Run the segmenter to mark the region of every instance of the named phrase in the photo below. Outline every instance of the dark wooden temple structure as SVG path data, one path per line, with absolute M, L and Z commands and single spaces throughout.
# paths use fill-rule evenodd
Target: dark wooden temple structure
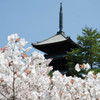
M 66 72 L 68 69 L 68 67 L 66 65 L 67 60 L 65 59 L 66 57 L 66 51 L 68 52 L 72 51 L 70 50 L 74 48 L 79 48 L 80 46 L 73 41 L 70 37 L 66 36 L 62 29 L 63 29 L 63 16 L 62 7 L 62 3 L 60 3 L 60 7 L 59 18 L 59 30 L 56 35 L 53 36 L 43 41 L 36 43 L 32 43 L 32 46 L 41 51 L 45 53 L 45 57 L 48 59 L 49 58 L 53 58 L 52 62 L 49 64 L 52 65 L 54 70 L 58 70 L 62 72 Z

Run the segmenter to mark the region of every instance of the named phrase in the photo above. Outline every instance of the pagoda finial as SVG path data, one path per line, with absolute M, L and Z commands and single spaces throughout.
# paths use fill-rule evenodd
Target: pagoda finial
M 59 26 L 61 32 L 63 28 L 63 16 L 62 7 L 62 3 L 60 3 L 60 7 L 59 18 Z

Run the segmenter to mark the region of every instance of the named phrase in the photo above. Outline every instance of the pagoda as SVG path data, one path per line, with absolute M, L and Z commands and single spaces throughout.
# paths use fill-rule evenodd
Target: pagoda
M 63 16 L 62 7 L 62 3 L 60 3 L 60 7 L 59 18 L 59 31 L 53 36 L 47 39 L 40 42 L 34 43 L 32 43 L 32 46 L 41 51 L 45 53 L 44 57 L 45 55 L 45 58 L 49 59 L 47 58 L 53 58 L 52 63 L 51 61 L 50 66 L 54 66 L 53 67 L 54 70 L 58 70 L 62 72 L 66 72 L 68 69 L 68 67 L 66 65 L 67 62 L 66 57 L 66 52 L 70 52 L 73 48 L 77 48 L 81 47 L 70 38 L 71 37 L 66 36 L 62 29 L 63 29 Z

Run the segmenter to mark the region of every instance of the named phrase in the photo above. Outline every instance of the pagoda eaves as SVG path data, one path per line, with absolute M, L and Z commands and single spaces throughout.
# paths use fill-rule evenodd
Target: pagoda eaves
M 64 32 L 60 34 L 56 33 L 58 34 L 55 35 L 43 41 L 35 43 L 32 43 L 33 47 L 34 47 L 48 54 L 56 54 L 61 52 L 62 54 L 62 52 L 71 51 L 71 49 L 81 47 L 79 45 L 74 42 L 71 38 L 66 36 L 64 33 Z

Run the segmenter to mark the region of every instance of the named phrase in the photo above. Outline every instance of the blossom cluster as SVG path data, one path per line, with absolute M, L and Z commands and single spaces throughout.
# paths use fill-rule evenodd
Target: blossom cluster
M 36 51 L 31 54 L 33 55 L 29 56 L 27 55 L 27 51 L 30 50 L 30 47 L 25 49 L 24 47 L 27 42 L 26 43 L 25 39 L 19 38 L 20 37 L 16 34 L 12 34 L 11 36 L 8 36 L 8 43 L 6 47 L 0 49 L 0 100 L 100 100 L 100 73 L 99 73 L 95 75 L 93 71 L 89 72 L 85 78 L 86 79 L 82 79 L 75 76 L 74 77 L 70 76 L 63 75 L 58 71 L 54 71 L 52 79 L 49 75 L 48 77 L 48 73 L 53 69 L 53 67 L 48 65 L 51 61 L 51 59 L 45 59 L 43 55 L 43 54 L 36 52 Z M 75 69 L 78 71 L 80 71 L 80 66 L 76 64 Z M 84 65 L 83 64 L 84 69 L 87 66 L 89 67 L 88 63 L 87 65 Z
M 86 64 L 83 63 L 83 65 L 79 64 L 77 64 L 75 65 L 75 69 L 77 72 L 81 71 L 81 69 L 87 70 L 91 68 L 89 64 L 88 63 Z

